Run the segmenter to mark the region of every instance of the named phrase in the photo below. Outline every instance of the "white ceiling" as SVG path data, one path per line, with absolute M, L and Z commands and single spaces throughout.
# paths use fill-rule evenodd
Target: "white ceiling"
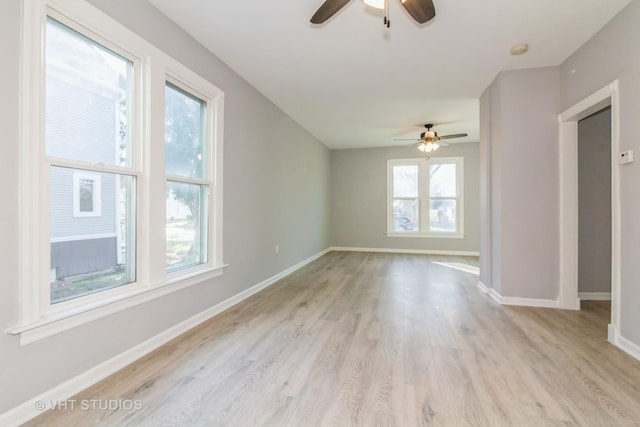
M 479 126 L 478 97 L 501 70 L 558 65 L 593 35 L 631 0 L 434 0 L 437 17 L 425 25 L 417 25 L 396 0 L 390 0 L 391 29 L 383 27 L 381 12 L 366 6 L 359 0 L 354 0 L 321 27 L 310 24 L 309 19 L 324 0 L 148 0 L 249 82 L 296 121 L 329 147 L 334 149 L 402 145 L 393 138 L 418 138 L 423 123 L 432 122 L 439 134 L 468 133 L 469 137 L 451 141 L 478 142 Z M 531 46 L 527 55 L 510 57 L 509 48 L 518 43 L 527 43 Z

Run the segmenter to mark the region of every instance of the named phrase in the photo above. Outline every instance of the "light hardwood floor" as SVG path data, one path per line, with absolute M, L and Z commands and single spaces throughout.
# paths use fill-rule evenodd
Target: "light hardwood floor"
M 49 411 L 27 425 L 54 426 L 298 426 L 431 426 L 611 426 L 640 425 L 640 363 L 605 341 L 609 310 L 607 302 L 584 302 L 582 312 L 499 306 L 477 289 L 478 276 L 434 262 L 457 263 L 478 266 L 475 258 L 438 257 L 413 255 L 332 252 L 247 300 L 175 340 L 73 398 L 77 400 L 139 399 L 144 407 L 139 411 Z

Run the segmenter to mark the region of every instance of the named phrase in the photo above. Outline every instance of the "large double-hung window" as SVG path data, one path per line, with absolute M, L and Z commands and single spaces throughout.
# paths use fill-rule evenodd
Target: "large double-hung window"
M 22 313 L 20 324 L 8 332 L 21 334 L 23 344 L 82 323 L 83 315 L 88 321 L 222 274 L 222 121 L 223 93 L 210 83 L 89 5 L 75 0 L 23 0 L 24 20 L 21 107 L 21 273 Z
M 204 263 L 208 259 L 207 228 L 208 206 L 210 183 L 207 179 L 206 158 L 209 154 L 205 143 L 207 139 L 206 111 L 207 106 L 205 101 L 169 82 L 165 86 L 165 162 L 166 184 L 166 257 L 167 271 L 173 271 Z
M 441 158 L 390 160 L 387 164 L 387 235 L 395 237 L 446 237 L 463 238 L 463 159 L 459 157 L 443 157 Z
M 136 282 L 136 188 L 140 172 L 134 159 L 136 155 L 131 136 L 133 96 L 133 62 L 119 54 L 48 16 L 46 27 L 45 62 L 45 139 L 45 161 L 48 167 L 49 194 L 48 198 L 50 249 L 49 264 L 50 282 L 48 299 L 51 305 Z

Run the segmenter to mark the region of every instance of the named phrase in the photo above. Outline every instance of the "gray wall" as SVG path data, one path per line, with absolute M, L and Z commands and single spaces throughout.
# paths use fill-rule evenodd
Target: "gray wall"
M 640 127 L 637 122 L 640 115 L 640 40 L 638 29 L 640 18 L 640 0 L 634 0 L 588 42 L 567 59 L 560 67 L 562 84 L 561 105 L 563 110 L 569 107 L 613 81 L 619 78 L 620 88 L 620 150 L 635 149 L 636 155 L 640 155 Z M 640 311 L 637 304 L 640 299 L 640 231 L 638 224 L 640 216 L 640 200 L 637 189 L 640 182 L 640 161 L 620 167 L 621 245 L 621 336 L 640 346 Z
M 555 299 L 558 294 L 559 263 L 558 211 L 558 131 L 557 114 L 559 107 L 560 78 L 557 66 L 500 73 L 484 95 L 481 104 L 483 111 L 482 135 L 490 140 L 490 147 L 482 149 L 490 151 L 490 188 L 484 195 L 490 199 L 482 202 L 490 207 L 491 224 L 490 251 L 491 262 L 487 262 L 484 266 L 490 265 L 491 271 L 482 274 L 491 276 L 491 283 L 485 283 L 503 296 L 544 299 Z
M 482 276 L 491 278 L 491 285 L 504 296 L 511 296 L 554 299 L 558 296 L 559 270 L 557 259 L 559 251 L 558 230 L 558 135 L 557 114 L 618 79 L 620 91 L 619 117 L 621 150 L 640 150 L 640 127 L 636 126 L 640 113 L 640 41 L 636 24 L 640 21 L 640 0 L 634 0 L 559 67 L 505 72 L 499 74 L 482 97 L 481 108 L 490 108 L 481 125 L 490 127 L 490 192 L 482 204 L 491 206 L 490 271 Z M 636 307 L 640 297 L 640 229 L 637 225 L 640 214 L 640 201 L 635 190 L 640 180 L 640 171 L 637 162 L 620 167 L 621 245 L 621 336 L 640 346 L 640 311 Z
M 479 153 L 479 219 L 480 226 L 479 235 L 480 260 L 479 261 L 480 275 L 479 280 L 483 285 L 488 286 L 492 283 L 492 269 L 491 265 L 492 259 L 492 229 L 491 224 L 492 218 L 491 199 L 492 201 L 491 163 L 491 89 L 487 88 L 480 98 L 480 130 Z
M 330 151 L 241 78 L 150 5 L 141 0 L 92 0 L 96 5 L 225 91 L 224 191 L 224 261 L 231 264 L 222 277 L 172 294 L 20 348 L 18 337 L 0 333 L 0 414 L 81 373 L 186 319 L 329 247 Z M 0 133 L 3 139 L 0 160 L 0 176 L 5 184 L 0 222 L 5 225 L 0 253 L 0 271 L 4 272 L 0 286 L 0 331 L 15 325 L 19 322 L 18 271 L 18 180 L 18 99 L 20 51 L 20 1 L 2 1 L 0 20 L 0 52 L 4 60 L 0 73 L 3 82 L 0 105 Z M 274 252 L 274 244 L 280 244 L 280 254 Z
M 479 251 L 479 160 L 478 143 L 454 144 L 440 148 L 432 157 L 447 157 L 460 156 L 464 157 L 464 239 L 443 238 L 439 239 L 426 238 L 386 237 L 387 217 L 387 160 L 426 157 L 419 150 L 399 147 L 341 150 L 331 151 L 331 246 L 397 249 L 428 250 Z
M 578 278 L 578 292 L 611 292 L 611 286 L 611 109 L 608 108 L 578 122 L 579 233 Z

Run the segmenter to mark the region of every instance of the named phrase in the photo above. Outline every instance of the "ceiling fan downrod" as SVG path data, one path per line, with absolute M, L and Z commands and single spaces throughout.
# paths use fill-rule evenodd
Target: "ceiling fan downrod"
M 384 18 L 383 23 L 387 28 L 390 28 L 389 8 L 389 0 L 384 0 L 384 6 L 385 14 Z

